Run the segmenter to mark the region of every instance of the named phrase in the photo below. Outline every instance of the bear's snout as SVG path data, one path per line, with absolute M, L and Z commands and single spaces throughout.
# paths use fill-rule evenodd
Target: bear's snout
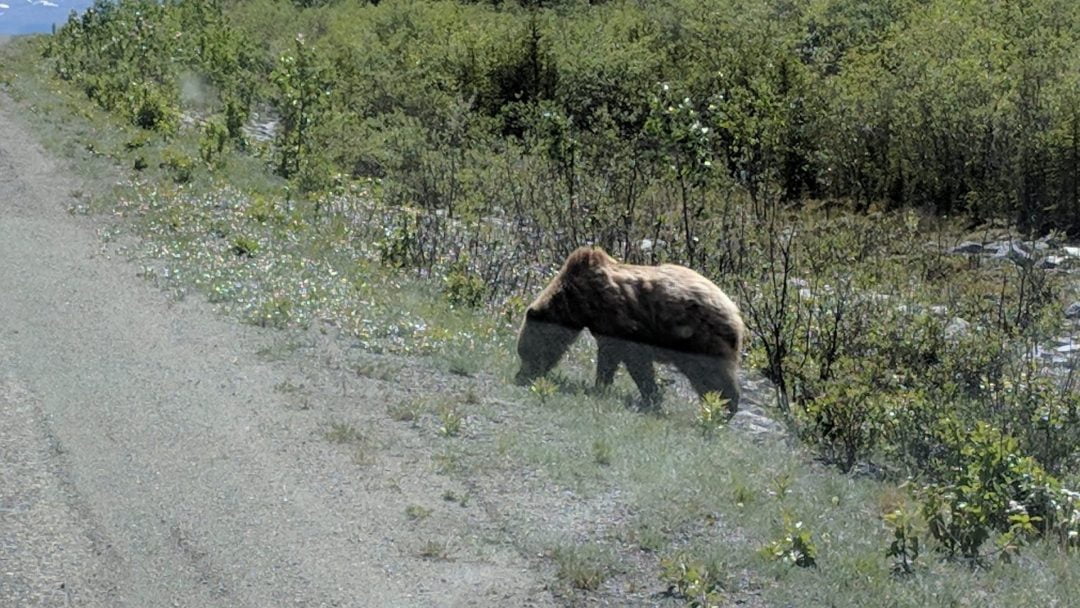
M 528 373 L 528 372 L 523 365 L 516 374 L 513 381 L 519 386 L 526 386 L 532 383 L 536 375 Z

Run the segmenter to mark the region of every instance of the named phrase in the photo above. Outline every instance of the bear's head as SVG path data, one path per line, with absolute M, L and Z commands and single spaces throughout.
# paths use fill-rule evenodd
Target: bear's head
M 525 319 L 519 332 L 517 350 L 521 364 L 514 381 L 520 385 L 528 385 L 551 370 L 574 341 L 583 328 L 579 327 L 571 327 L 554 320 L 542 309 L 531 306 L 526 312 Z

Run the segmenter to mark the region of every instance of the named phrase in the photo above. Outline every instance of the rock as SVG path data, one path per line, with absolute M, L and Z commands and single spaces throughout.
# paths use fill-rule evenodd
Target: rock
M 947 306 L 943 305 L 933 305 L 929 307 L 929 311 L 933 314 L 939 316 L 943 316 L 947 314 L 948 310 Z
M 733 416 L 729 422 L 729 427 L 736 429 L 744 433 L 757 437 L 784 437 L 786 434 L 786 430 L 782 424 L 772 419 L 749 410 L 740 410 Z
M 967 333 L 970 326 L 970 323 L 959 317 L 953 317 L 946 326 L 944 330 L 945 337 L 950 340 L 955 339 Z
M 649 238 L 645 238 L 640 241 L 639 246 L 640 250 L 647 253 L 655 249 L 663 249 L 666 245 L 666 241 L 659 239 L 655 241 Z
M 1053 255 L 1049 255 L 1041 259 L 1040 259 L 1036 266 L 1041 269 L 1050 269 L 1057 268 L 1063 264 L 1068 259 L 1064 256 Z
M 1074 301 L 1066 308 L 1065 313 L 1065 317 L 1069 319 L 1076 319 L 1080 318 L 1080 301 Z
M 1031 264 L 1032 260 L 1032 256 L 1030 252 L 1026 250 L 1020 242 L 1016 241 L 1003 241 L 994 245 L 994 251 L 991 257 L 1002 259 L 1007 259 L 1021 265 Z
M 1065 345 L 1059 346 L 1055 349 L 1058 353 L 1065 354 L 1070 354 L 1080 352 L 1080 344 L 1075 343 L 1071 343 Z
M 1061 249 L 1067 256 L 1075 258 L 1080 258 L 1080 247 L 1065 246 Z
M 955 254 L 980 254 L 984 252 L 983 244 L 972 241 L 965 241 L 956 246 L 949 249 L 948 252 Z

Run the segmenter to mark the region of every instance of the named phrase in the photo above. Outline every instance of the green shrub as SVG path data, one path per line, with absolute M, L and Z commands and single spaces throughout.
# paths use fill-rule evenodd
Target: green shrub
M 721 605 L 724 590 L 728 585 L 727 576 L 722 564 L 708 564 L 682 552 L 673 557 L 661 559 L 661 580 L 668 584 L 671 591 L 685 600 L 687 606 L 694 608 L 708 608 Z
M 783 519 L 783 530 L 780 538 L 767 544 L 762 550 L 762 554 L 771 559 L 780 561 L 801 567 L 816 567 L 817 549 L 810 532 L 805 527 L 802 521 L 797 521 L 785 512 Z
M 214 167 L 220 164 L 226 143 L 229 137 L 229 132 L 224 120 L 215 116 L 208 120 L 203 127 L 199 143 L 200 156 L 205 164 L 210 167 Z
M 960 429 L 954 421 L 943 421 L 939 428 L 946 448 L 952 450 L 943 457 L 946 461 L 940 469 L 948 473 L 942 482 L 927 485 L 920 490 L 922 513 L 931 534 L 945 554 L 977 561 L 984 557 L 981 551 L 983 545 L 995 533 L 999 533 L 1002 545 L 1007 547 L 1039 532 L 1046 517 L 1053 512 L 1057 483 L 1031 459 L 1020 454 L 1016 440 L 981 422 L 969 430 Z
M 452 263 L 444 279 L 444 292 L 447 299 L 452 305 L 478 308 L 483 302 L 487 291 L 487 287 L 482 278 L 474 274 L 470 271 L 467 257 L 463 255 Z
M 191 182 L 194 176 L 195 166 L 195 161 L 182 151 L 170 147 L 163 152 L 161 167 L 167 171 L 175 183 L 180 184 L 185 184 Z

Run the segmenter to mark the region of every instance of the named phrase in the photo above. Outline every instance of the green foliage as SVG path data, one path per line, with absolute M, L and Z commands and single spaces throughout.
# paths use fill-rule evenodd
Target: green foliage
M 229 130 L 224 121 L 217 117 L 213 117 L 205 123 L 199 143 L 200 156 L 206 165 L 210 167 L 217 167 L 221 162 L 223 153 L 229 137 Z
M 694 608 L 711 608 L 722 605 L 724 599 L 723 590 L 727 586 L 726 575 L 722 564 L 708 564 L 685 553 L 680 553 L 673 557 L 665 558 L 660 561 L 661 571 L 660 579 L 669 585 L 669 590 L 685 600 L 687 606 Z
M 893 539 L 886 552 L 887 557 L 893 558 L 892 570 L 895 575 L 912 575 L 915 571 L 915 563 L 920 553 L 920 539 L 922 522 L 918 513 L 912 511 L 904 506 L 900 506 L 884 515 L 883 519 L 887 527 L 891 528 Z
M 194 176 L 195 165 L 195 161 L 185 153 L 177 149 L 169 148 L 163 152 L 161 165 L 169 174 L 175 183 L 180 184 L 185 184 L 191 182 Z
M 771 559 L 780 561 L 801 567 L 816 567 L 817 550 L 809 530 L 805 528 L 803 522 L 794 520 L 789 514 L 785 513 L 783 517 L 783 530 L 780 538 L 767 544 L 762 550 L 762 554 Z
M 535 379 L 530 387 L 530 392 L 537 396 L 542 404 L 546 404 L 549 399 L 557 393 L 558 387 L 555 382 L 545 376 Z
M 334 422 L 336 423 L 331 423 L 330 428 L 326 431 L 325 436 L 328 441 L 341 444 L 362 442 L 364 438 L 363 434 L 351 424 Z
M 254 55 L 244 36 L 229 25 L 218 2 L 155 2 L 148 0 L 97 0 L 81 16 L 68 22 L 50 40 L 45 51 L 59 77 L 72 82 L 103 109 L 116 112 L 135 126 L 169 135 L 174 134 L 180 126 L 181 74 L 194 70 L 204 75 L 233 101 L 232 113 L 245 115 L 252 96 Z
M 807 425 L 810 439 L 820 445 L 827 459 L 838 462 L 842 471 L 850 471 L 860 457 L 869 456 L 883 432 L 884 422 L 880 402 L 871 392 L 867 384 L 851 377 L 841 377 L 827 385 L 825 392 L 804 405 L 803 414 L 808 420 Z
M 593 461 L 597 464 L 602 466 L 606 466 L 610 465 L 612 461 L 613 449 L 609 442 L 601 438 L 593 441 L 592 448 Z
M 417 425 L 424 411 L 423 402 L 416 400 L 409 400 L 393 404 L 387 406 L 387 414 L 394 420 L 402 422 L 410 422 L 413 426 Z
M 709 392 L 699 401 L 695 422 L 704 435 L 711 435 L 724 426 L 731 415 L 729 401 L 716 392 Z
M 586 591 L 596 591 L 613 572 L 612 557 L 610 551 L 598 545 L 588 544 L 586 545 L 572 545 L 558 548 L 552 553 L 558 568 L 557 575 L 559 579 L 566 582 L 573 588 Z
M 126 104 L 126 112 L 134 125 L 144 129 L 157 131 L 166 134 L 172 134 L 178 129 L 180 114 L 173 101 L 169 99 L 168 93 L 161 88 L 149 83 L 143 82 L 132 85 L 128 90 L 124 100 Z
M 415 211 L 406 209 L 399 214 L 399 220 L 391 227 L 386 228 L 382 240 L 377 242 L 379 260 L 382 264 L 394 268 L 401 268 L 410 264 L 414 258 L 418 246 L 417 235 L 419 228 L 419 216 Z
M 233 239 L 231 250 L 237 256 L 250 258 L 255 257 L 259 250 L 259 245 L 258 241 L 252 238 L 244 236 L 238 236 Z
M 1045 517 L 1053 512 L 1058 483 L 1043 471 L 1033 459 L 1021 455 L 1017 441 L 983 422 L 968 430 L 958 429 L 954 423 L 946 421 L 940 430 L 945 437 L 945 445 L 953 451 L 947 456 L 949 476 L 941 483 L 931 484 L 921 489 L 922 512 L 931 534 L 946 554 L 976 561 L 982 558 L 981 548 L 994 532 L 1003 533 L 999 541 L 1008 554 L 1015 544 L 1038 532 Z
M 294 304 L 290 299 L 280 296 L 274 296 L 260 302 L 254 310 L 249 315 L 249 322 L 263 327 L 284 328 L 288 326 L 293 318 L 294 310 Z
M 437 414 L 439 419 L 440 425 L 438 432 L 442 437 L 457 437 L 461 432 L 465 417 L 456 406 L 446 404 L 442 404 L 438 409 Z
M 323 154 L 324 144 L 323 133 L 331 127 L 330 96 L 335 79 L 333 69 L 312 45 L 308 44 L 300 34 L 295 40 L 293 53 L 282 55 L 270 77 L 276 88 L 276 106 L 281 118 L 281 127 L 275 139 L 276 157 L 275 164 L 277 173 L 283 177 L 296 180 L 302 192 L 324 189 L 328 184 L 331 171 Z
M 444 279 L 444 293 L 451 305 L 477 308 L 483 303 L 487 288 L 482 278 L 474 274 L 470 270 L 467 256 L 463 255 L 452 263 Z

